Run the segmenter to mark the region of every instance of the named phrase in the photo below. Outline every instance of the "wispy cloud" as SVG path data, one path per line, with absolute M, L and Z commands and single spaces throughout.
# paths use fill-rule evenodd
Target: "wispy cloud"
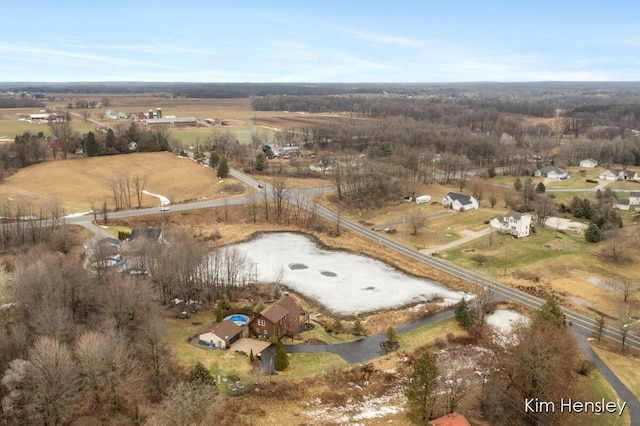
M 30 46 L 12 46 L 0 44 L 0 52 L 4 52 L 28 56 L 34 59 L 46 61 L 50 61 L 54 60 L 59 61 L 60 58 L 80 60 L 88 64 L 95 63 L 109 64 L 110 65 L 131 67 L 140 66 L 158 68 L 168 68 L 168 64 L 144 61 L 123 57 L 99 55 L 80 52 L 76 52 L 67 50 L 39 48 Z
M 367 33 L 363 31 L 355 29 L 345 29 L 344 31 L 362 40 L 363 40 L 379 44 L 386 44 L 404 46 L 421 46 L 423 43 L 420 41 L 403 37 L 394 36 L 381 34 L 377 34 Z

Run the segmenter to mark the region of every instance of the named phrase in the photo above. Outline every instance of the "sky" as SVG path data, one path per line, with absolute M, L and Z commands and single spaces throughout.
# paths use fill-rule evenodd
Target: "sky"
M 546 81 L 640 81 L 640 1 L 504 0 L 340 1 L 191 1 L 187 0 L 78 1 L 67 0 L 18 2 L 9 0 L 0 6 L 0 82 L 138 81 L 169 82 L 464 82 L 486 81 L 507 82 Z

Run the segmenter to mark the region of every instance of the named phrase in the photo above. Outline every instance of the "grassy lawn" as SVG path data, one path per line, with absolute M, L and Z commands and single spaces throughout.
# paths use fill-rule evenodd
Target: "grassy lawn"
M 225 351 L 215 349 L 211 350 L 197 347 L 188 343 L 187 339 L 215 321 L 215 312 L 211 310 L 192 315 L 190 319 L 182 319 L 167 317 L 164 322 L 165 328 L 164 337 L 179 365 L 188 370 L 199 361 L 215 375 L 221 374 L 225 375 L 234 374 L 244 379 L 248 378 L 251 367 L 247 357 L 231 350 Z M 201 322 L 201 325 L 195 326 L 191 322 Z
M 327 333 L 326 330 L 320 324 L 314 321 L 309 321 L 315 325 L 314 330 L 307 331 L 300 333 L 301 339 L 292 342 L 287 339 L 284 343 L 289 344 L 299 344 L 310 339 L 316 339 L 321 340 L 329 344 L 335 344 L 348 342 L 362 339 L 362 336 L 356 336 L 351 334 L 347 334 L 339 333 L 341 334 Z
M 599 347 L 594 344 L 590 344 L 592 348 L 600 358 L 614 373 L 636 397 L 640 397 L 640 373 L 638 369 L 640 366 L 640 361 L 636 359 L 616 353 L 606 349 Z
M 607 401 L 616 401 L 619 397 L 613 389 L 597 370 L 594 370 L 587 379 L 581 379 L 577 386 L 580 390 L 580 396 L 584 395 L 584 400 L 593 401 L 597 401 L 603 398 Z M 580 424 L 586 426 L 599 426 L 604 424 L 611 425 L 631 425 L 630 413 L 626 409 L 621 417 L 616 414 L 604 414 L 600 415 L 586 414 L 580 415 L 579 422 L 577 418 L 575 424 Z
M 468 335 L 467 331 L 458 325 L 454 317 L 446 320 L 440 321 L 417 329 L 399 336 L 400 350 L 411 350 L 426 346 L 433 345 L 438 338 L 445 339 L 448 333 L 452 333 L 456 337 Z
M 289 366 L 286 371 L 278 374 L 283 378 L 300 378 L 328 372 L 334 369 L 345 367 L 350 365 L 339 356 L 331 353 L 301 353 L 299 354 L 289 354 Z
M 508 271 L 517 269 L 549 259 L 564 256 L 581 255 L 595 247 L 585 241 L 584 236 L 575 234 L 561 234 L 551 229 L 544 227 L 537 227 L 537 234 L 526 238 L 516 240 L 509 236 L 493 234 L 475 240 L 467 244 L 449 250 L 442 254 L 444 258 L 466 268 L 486 274 L 493 277 L 504 275 L 505 263 Z M 545 245 L 553 243 L 563 243 L 563 250 L 554 250 Z M 487 260 L 481 265 L 473 258 L 481 253 Z

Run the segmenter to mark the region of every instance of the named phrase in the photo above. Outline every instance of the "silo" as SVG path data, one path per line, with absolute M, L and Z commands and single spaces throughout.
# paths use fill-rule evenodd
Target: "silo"
M 148 117 L 149 119 L 153 119 L 154 118 L 154 114 L 152 109 L 151 108 L 148 112 Z
M 156 114 L 157 118 L 162 118 L 162 110 L 161 108 L 157 108 L 157 110 Z

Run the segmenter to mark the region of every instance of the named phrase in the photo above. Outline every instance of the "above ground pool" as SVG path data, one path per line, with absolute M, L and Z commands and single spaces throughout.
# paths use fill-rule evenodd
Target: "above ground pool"
M 224 320 L 228 320 L 234 322 L 236 325 L 241 326 L 246 325 L 249 321 L 249 317 L 245 315 L 241 314 L 236 314 L 225 317 Z

